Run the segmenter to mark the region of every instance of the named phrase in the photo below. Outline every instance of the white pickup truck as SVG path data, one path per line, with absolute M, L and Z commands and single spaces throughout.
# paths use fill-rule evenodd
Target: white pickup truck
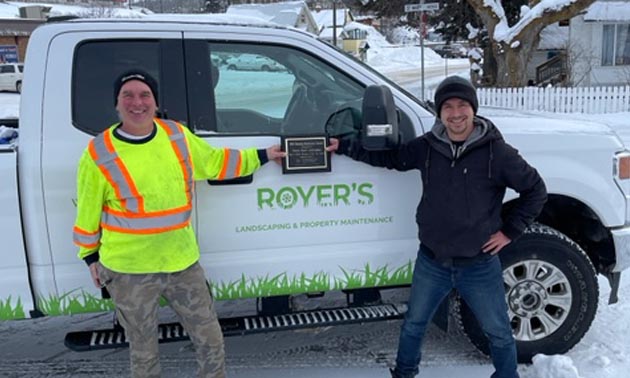
M 263 148 L 288 136 L 343 135 L 354 137 L 369 119 L 361 120 L 364 91 L 371 85 L 386 85 L 392 90 L 400 137 L 406 141 L 427 131 L 435 119 L 430 107 L 367 66 L 306 32 L 269 25 L 238 25 L 216 17 L 127 19 L 123 20 L 75 20 L 45 24 L 33 33 L 28 46 L 21 105 L 19 142 L 0 146 L 0 241 L 0 320 L 111 310 L 114 306 L 92 284 L 85 262 L 78 260 L 71 236 L 75 213 L 75 178 L 78 159 L 91 137 L 118 120 L 113 105 L 113 80 L 121 72 L 131 68 L 144 68 L 160 81 L 160 116 L 178 120 L 212 145 L 239 148 L 254 146 Z M 260 314 L 220 320 L 226 334 L 399 318 L 405 305 L 380 301 L 379 290 L 409 285 L 418 244 L 414 213 L 421 189 L 420 174 L 391 172 L 336 155 L 327 161 L 329 170 L 291 173 L 269 163 L 251 177 L 226 183 L 201 182 L 196 185 L 194 224 L 201 250 L 201 261 L 210 279 L 216 299 L 260 298 Z M 615 302 L 621 272 L 630 266 L 630 153 L 616 134 L 603 125 L 531 118 L 530 126 L 512 116 L 492 118 L 503 134 L 544 177 L 550 197 L 535 226 L 501 253 L 509 310 L 521 360 L 528 360 L 536 353 L 563 353 L 580 341 L 596 315 L 599 292 L 597 274 L 605 275 L 612 286 L 610 301 Z M 115 327 L 110 330 L 70 330 L 65 344 L 76 350 L 124 345 L 124 333 Z M 340 290 L 348 293 L 348 307 L 295 312 L 289 297 L 300 294 L 320 294 Z M 436 319 L 442 322 L 450 309 L 475 344 L 486 351 L 485 341 L 467 307 L 453 294 Z M 285 69 L 274 71 L 244 71 L 213 67 L 213 62 L 244 54 L 255 55 L 274 61 Z M 185 338 L 176 324 L 160 326 L 163 341 Z M 345 121 L 328 122 L 345 109 L 355 109 Z M 517 194 L 508 191 L 504 207 L 509 208 Z

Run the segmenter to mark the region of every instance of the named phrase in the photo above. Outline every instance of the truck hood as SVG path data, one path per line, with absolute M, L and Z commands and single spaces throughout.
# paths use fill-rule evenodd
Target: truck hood
M 491 119 L 504 135 L 517 134 L 548 134 L 546 135 L 560 134 L 564 135 L 571 134 L 591 135 L 615 137 L 621 139 L 619 134 L 609 125 L 599 122 L 584 119 L 578 116 L 572 119 L 570 114 L 546 113 L 542 114 L 538 113 L 499 108 L 481 107 L 478 114 Z

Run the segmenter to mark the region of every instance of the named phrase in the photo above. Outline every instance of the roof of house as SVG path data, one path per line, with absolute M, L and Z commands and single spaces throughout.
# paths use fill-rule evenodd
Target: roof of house
M 313 12 L 312 13 L 313 17 L 317 25 L 320 30 L 325 27 L 333 27 L 333 9 L 325 9 Z M 336 9 L 336 26 L 343 26 L 345 23 L 347 13 L 348 15 L 349 10 L 345 8 Z
M 288 2 L 257 4 L 240 4 L 228 6 L 226 13 L 232 15 L 237 15 L 255 17 L 279 24 L 291 26 L 297 26 L 299 16 L 306 4 L 302 1 L 288 1 Z
M 544 28 L 540 34 L 540 41 L 538 47 L 539 50 L 556 50 L 568 48 L 567 47 L 569 39 L 569 27 L 561 27 L 558 23 L 554 23 Z
M 327 27 L 321 30 L 319 37 L 326 40 L 332 40 L 333 38 L 333 27 L 331 26 L 332 27 Z M 338 25 L 336 29 L 336 32 L 337 38 L 340 38 L 344 32 L 344 29 L 342 25 Z
M 586 11 L 584 18 L 585 21 L 630 21 L 630 1 L 626 0 L 627 1 L 597 1 L 590 6 Z

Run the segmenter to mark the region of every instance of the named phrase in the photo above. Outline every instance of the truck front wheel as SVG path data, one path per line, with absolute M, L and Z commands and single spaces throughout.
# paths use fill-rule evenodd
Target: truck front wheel
M 508 309 L 508 313 L 516 342 L 519 362 L 529 362 L 536 353 L 543 353 L 549 355 L 565 353 L 580 341 L 589 328 L 597 310 L 599 289 L 595 270 L 588 257 L 581 247 L 561 233 L 545 225 L 535 224 L 529 228 L 521 238 L 505 247 L 500 253 Z M 460 324 L 472 343 L 484 353 L 489 354 L 488 342 L 472 312 L 463 300 L 459 300 L 459 316 Z

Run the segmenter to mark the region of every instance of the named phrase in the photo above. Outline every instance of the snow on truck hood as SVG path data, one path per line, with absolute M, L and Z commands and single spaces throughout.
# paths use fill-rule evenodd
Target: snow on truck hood
M 536 134 L 577 134 L 618 136 L 610 126 L 603 123 L 584 119 L 579 115 L 568 114 L 528 112 L 502 108 L 481 107 L 479 111 L 479 115 L 489 118 L 503 133 Z

